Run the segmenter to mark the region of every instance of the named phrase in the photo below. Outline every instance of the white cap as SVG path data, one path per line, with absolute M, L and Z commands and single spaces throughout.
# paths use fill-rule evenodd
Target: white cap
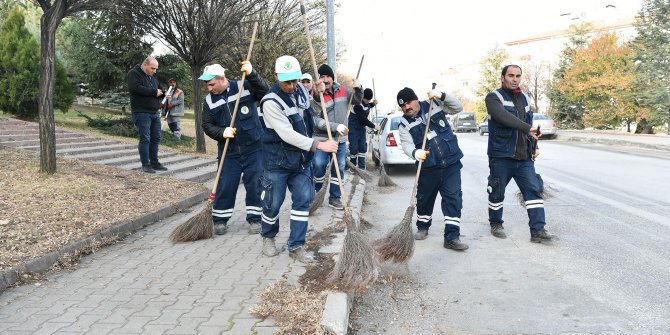
M 216 77 L 217 76 L 225 76 L 225 69 L 219 64 L 213 64 L 206 66 L 203 71 L 203 74 L 198 78 L 199 80 L 208 81 Z
M 279 81 L 286 81 L 295 80 L 300 78 L 302 73 L 300 66 L 296 58 L 286 55 L 278 58 L 275 63 L 275 72 L 277 75 Z
M 300 76 L 300 81 L 306 80 L 313 81 L 312 76 L 308 73 L 303 73 L 301 77 Z

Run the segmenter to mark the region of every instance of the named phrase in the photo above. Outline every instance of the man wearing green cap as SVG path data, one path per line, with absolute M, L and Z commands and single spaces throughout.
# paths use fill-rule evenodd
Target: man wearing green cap
M 261 134 L 262 130 L 256 104 L 267 92 L 268 88 L 266 83 L 253 69 L 249 61 L 244 61 L 241 69 L 246 75 L 246 81 L 229 81 L 225 75 L 225 70 L 219 63 L 206 66 L 202 75 L 197 79 L 205 81 L 209 92 L 203 103 L 203 117 L 202 126 L 205 133 L 211 138 L 218 141 L 218 160 L 226 154 L 213 205 L 212 212 L 214 224 L 214 231 L 218 236 L 227 233 L 227 224 L 233 213 L 237 190 L 241 177 L 246 191 L 246 218 L 249 224 L 249 233 L 257 234 L 260 230 L 260 218 L 261 212 L 260 197 L 260 178 L 262 170 Z M 239 94 L 240 100 L 234 124 L 235 128 L 231 127 L 233 111 Z M 227 152 L 222 153 L 227 139 L 229 142 Z

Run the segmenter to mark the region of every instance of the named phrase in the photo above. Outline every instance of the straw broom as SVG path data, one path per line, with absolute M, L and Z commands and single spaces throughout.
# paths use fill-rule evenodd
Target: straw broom
M 396 263 L 405 262 L 409 260 L 413 254 L 414 248 L 414 238 L 412 234 L 412 219 L 416 204 L 416 194 L 423 161 L 419 159 L 413 190 L 411 194 L 411 198 L 410 203 L 401 222 L 397 225 L 388 233 L 383 237 L 375 242 L 375 247 L 381 261 L 385 261 L 392 260 Z M 422 145 L 422 150 L 425 150 L 426 143 L 429 130 L 430 121 L 432 110 L 432 97 L 429 98 L 429 107 L 424 135 Z M 435 84 L 433 84 L 433 89 L 435 88 Z
M 380 155 L 380 159 L 379 157 L 381 171 L 380 172 L 380 176 L 378 180 L 378 186 L 382 187 L 386 187 L 397 186 L 397 184 L 389 177 L 384 168 L 384 165 Z M 377 92 L 375 86 L 374 77 L 372 80 L 373 85 L 373 89 L 375 93 Z M 377 109 L 375 104 L 375 114 L 377 114 Z
M 169 239 L 174 243 L 187 242 L 212 238 L 213 234 L 213 230 L 212 207 L 227 151 L 230 139 L 226 138 L 223 151 L 219 163 L 215 180 L 206 206 L 200 213 L 175 228 L 170 234 Z M 249 61 L 253 47 L 258 25 L 255 21 L 246 61 Z M 235 120 L 239 104 L 242 91 L 238 93 L 231 120 L 230 128 L 234 127 Z M 241 82 L 244 83 L 246 73 L 242 74 Z
M 356 227 L 352 216 L 350 207 L 347 202 L 344 209 L 345 214 L 343 218 L 345 226 L 354 229 L 347 229 L 347 233 L 337 266 L 338 272 L 331 277 L 336 280 L 346 279 L 345 283 L 347 287 L 356 288 L 366 287 L 374 282 L 377 276 L 377 271 L 376 262 L 373 249 L 367 243 L 361 233 L 355 231 Z M 304 0 L 300 0 L 300 7 L 310 52 L 314 73 L 318 76 L 318 72 L 313 48 L 305 11 Z M 322 92 L 319 93 L 321 105 L 327 129 L 331 129 Z M 344 189 L 340 173 L 338 164 L 334 164 L 340 190 L 344 199 Z M 336 153 L 332 153 L 333 161 L 336 162 Z M 328 132 L 329 140 L 332 140 L 332 135 Z
M 322 182 L 322 186 L 316 194 L 314 199 L 309 207 L 309 215 L 313 214 L 322 204 L 325 198 L 325 194 L 327 190 L 327 186 L 330 181 L 330 175 L 329 171 L 331 166 L 332 160 L 328 164 L 325 171 L 324 179 Z

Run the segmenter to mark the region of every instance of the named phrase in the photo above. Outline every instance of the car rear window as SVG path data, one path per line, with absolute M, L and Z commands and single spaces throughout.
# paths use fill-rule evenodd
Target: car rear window
M 391 130 L 398 130 L 399 124 L 401 123 L 402 117 L 395 117 L 391 119 L 390 131 Z
M 550 119 L 547 115 L 541 114 L 533 114 L 533 120 L 550 120 Z
M 473 121 L 475 117 L 474 113 L 462 113 L 458 114 L 458 119 L 461 120 L 469 120 Z

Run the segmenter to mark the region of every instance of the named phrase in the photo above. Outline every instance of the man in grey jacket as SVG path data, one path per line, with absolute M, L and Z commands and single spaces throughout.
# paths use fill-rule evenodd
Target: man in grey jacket
M 165 115 L 163 115 L 166 119 L 169 129 L 177 140 L 180 140 L 181 136 L 180 121 L 184 114 L 184 93 L 181 89 L 177 87 L 177 83 L 175 79 L 169 79 L 168 84 L 169 86 L 168 91 L 170 92 L 167 96 L 166 102 L 167 106 L 161 104 L 161 108 L 166 107 L 165 111 Z
M 329 131 L 334 138 L 338 138 L 337 162 L 342 178 L 347 158 L 347 150 L 346 146 L 347 140 L 347 111 L 349 107 L 349 101 L 353 96 L 352 105 L 362 102 L 363 89 L 356 79 L 353 91 L 334 81 L 334 72 L 328 65 L 324 64 L 318 68 L 319 79 L 326 85 L 323 96 L 328 119 L 330 124 L 330 129 L 327 129 L 319 94 L 315 93 L 312 102 L 312 108 L 314 112 L 314 121 L 315 125 L 314 138 L 318 140 L 327 140 Z M 317 150 L 313 161 L 315 189 L 318 191 L 322 187 L 328 163 L 333 155 L 323 151 Z M 329 205 L 336 209 L 343 209 L 340 191 L 335 168 L 331 166 L 331 174 L 329 194 Z

